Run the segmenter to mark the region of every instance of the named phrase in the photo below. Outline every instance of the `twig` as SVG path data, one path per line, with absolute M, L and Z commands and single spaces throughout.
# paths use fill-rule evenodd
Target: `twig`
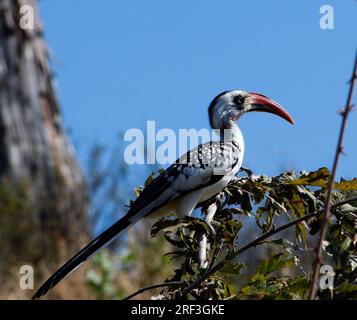
M 153 285 L 145 287 L 142 288 L 126 297 L 122 300 L 128 300 L 137 295 L 149 290 L 162 287 L 179 286 L 186 284 L 184 283 L 186 282 L 175 281 L 173 282 L 169 282 Z
M 355 201 L 357 201 L 357 196 L 355 197 L 354 197 L 347 199 L 344 200 L 334 204 L 334 205 L 331 206 L 331 209 L 332 211 L 341 206 L 349 203 Z
M 323 261 L 323 243 L 326 237 L 327 232 L 329 223 L 332 215 L 331 210 L 331 205 L 332 193 L 338 165 L 339 160 L 340 156 L 343 152 L 343 142 L 347 120 L 349 113 L 352 109 L 352 98 L 354 89 L 355 81 L 357 77 L 357 51 L 356 54 L 352 76 L 348 95 L 346 105 L 343 111 L 341 111 L 342 120 L 333 166 L 327 190 L 327 194 L 323 214 L 323 220 L 322 225 L 319 236 L 319 240 L 316 249 L 316 255 L 313 266 L 313 271 L 310 289 L 309 291 L 308 298 L 309 300 L 313 300 L 316 298 L 318 283 L 319 273 L 320 267 Z
M 213 266 L 222 249 L 224 242 L 224 240 L 221 240 L 220 246 L 216 248 L 213 255 L 212 260 L 210 264 L 209 268 L 210 270 Z
M 357 276 L 357 271 L 356 269 L 349 274 L 343 276 L 339 279 L 336 281 L 334 286 L 336 287 L 343 283 L 343 282 L 347 280 L 347 281 L 351 283 L 352 282 L 356 280 Z
M 309 219 L 317 215 L 317 213 L 313 213 L 294 220 L 277 228 L 265 233 L 261 236 L 245 245 L 239 249 L 228 255 L 227 257 L 210 269 L 194 282 L 182 291 L 181 297 L 185 296 L 200 285 L 200 284 L 210 276 L 222 268 L 226 264 L 245 251 L 259 244 L 263 241 L 271 236 L 284 230 L 299 223 Z

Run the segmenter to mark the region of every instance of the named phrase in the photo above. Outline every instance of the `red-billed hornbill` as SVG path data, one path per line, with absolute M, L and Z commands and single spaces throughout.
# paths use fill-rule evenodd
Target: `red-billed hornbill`
M 38 298 L 45 294 L 74 269 L 100 248 L 111 240 L 122 231 L 135 223 L 140 219 L 144 217 L 176 214 L 179 218 L 190 216 L 195 208 L 205 201 L 220 193 L 235 177 L 242 165 L 244 150 L 244 142 L 242 134 L 236 122 L 245 113 L 255 111 L 262 111 L 272 113 L 281 117 L 294 125 L 294 122 L 290 115 L 276 102 L 263 95 L 255 93 L 250 93 L 240 90 L 222 92 L 212 100 L 208 109 L 210 124 L 213 129 L 220 130 L 220 140 L 207 142 L 188 152 L 163 172 L 146 187 L 131 206 L 127 214 L 87 245 L 60 268 L 38 289 L 33 298 Z

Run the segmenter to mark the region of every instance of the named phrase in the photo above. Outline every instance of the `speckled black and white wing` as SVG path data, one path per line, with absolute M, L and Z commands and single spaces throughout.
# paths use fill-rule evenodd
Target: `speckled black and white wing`
M 200 145 L 196 148 L 188 152 L 163 172 L 146 187 L 132 205 L 128 215 L 134 220 L 140 217 L 148 215 L 156 210 L 165 203 L 172 201 L 179 197 L 196 190 L 216 183 L 221 179 L 230 175 L 234 176 L 238 171 L 241 164 L 242 153 L 239 146 L 231 142 L 226 142 L 213 141 Z

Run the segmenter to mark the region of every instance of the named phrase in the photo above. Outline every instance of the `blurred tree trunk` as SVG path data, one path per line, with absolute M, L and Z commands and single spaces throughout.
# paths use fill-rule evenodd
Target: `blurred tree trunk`
M 88 224 L 86 190 L 82 172 L 77 162 L 74 151 L 67 138 L 63 125 L 53 83 L 53 75 L 48 60 L 48 50 L 43 38 L 42 27 L 39 19 L 35 0 L 0 0 L 0 258 L 0 268 L 4 261 L 4 257 L 14 256 L 16 261 L 25 261 L 36 263 L 43 258 L 50 259 L 56 258 L 59 247 L 70 249 L 78 246 L 88 233 Z M 19 8 L 24 5 L 30 5 L 35 12 L 34 29 L 26 30 L 20 27 L 20 20 L 23 15 Z

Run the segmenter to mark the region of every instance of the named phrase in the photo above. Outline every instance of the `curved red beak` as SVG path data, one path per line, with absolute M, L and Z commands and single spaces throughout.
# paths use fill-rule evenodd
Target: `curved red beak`
M 250 93 L 250 95 L 252 99 L 251 108 L 247 111 L 249 112 L 254 111 L 258 111 L 271 113 L 281 117 L 282 118 L 293 124 L 295 123 L 293 119 L 287 111 L 275 101 L 263 95 L 256 93 Z

